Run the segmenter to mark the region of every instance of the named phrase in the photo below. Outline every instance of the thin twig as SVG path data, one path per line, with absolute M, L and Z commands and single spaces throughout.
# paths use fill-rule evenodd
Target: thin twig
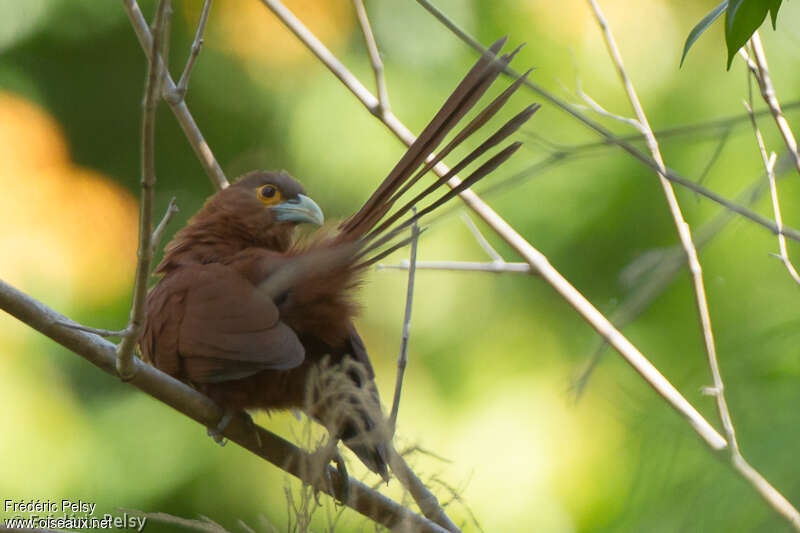
M 404 376 L 405 369 L 407 365 L 407 355 L 410 333 L 410 324 L 413 299 L 418 239 L 420 232 L 416 219 L 412 226 L 411 232 L 412 236 L 410 244 L 410 262 L 405 309 L 400 351 L 397 362 L 397 371 L 395 388 L 393 402 L 390 417 L 390 427 L 393 435 L 396 428 L 396 424 Z M 416 207 L 412 208 L 413 215 L 416 215 L 417 211 Z
M 389 453 L 389 462 L 393 473 L 404 487 L 411 495 L 425 517 L 447 530 L 453 533 L 460 533 L 460 529 L 450 520 L 436 497 L 413 471 L 402 456 L 395 450 L 393 446 L 390 446 Z
M 776 160 L 776 155 L 773 151 L 768 157 L 764 140 L 753 112 L 751 105 L 744 101 L 744 105 L 750 116 L 760 153 L 767 173 L 775 221 L 780 229 L 783 225 L 778 193 L 774 169 Z M 789 258 L 786 240 L 783 235 L 779 233 L 778 240 L 780 253 L 778 257 L 780 258 L 793 280 L 800 285 L 800 276 Z
M 106 338 L 117 338 L 124 337 L 130 334 L 132 330 L 128 327 L 121 330 L 112 330 L 99 328 L 95 328 L 68 321 L 57 321 L 56 324 L 60 326 L 90 333 Z
M 137 368 L 133 363 L 133 353 L 144 325 L 147 285 L 153 254 L 152 238 L 153 232 L 153 208 L 156 177 L 155 172 L 155 134 L 156 108 L 158 101 L 159 80 L 162 70 L 157 67 L 156 63 L 163 34 L 164 14 L 169 0 L 159 0 L 153 25 L 153 37 L 149 54 L 146 80 L 143 103 L 143 112 L 141 136 L 141 191 L 139 227 L 139 240 L 138 259 L 133 290 L 133 298 L 128 328 L 131 332 L 122 338 L 117 353 L 117 372 L 122 380 L 130 380 Z
M 191 47 L 190 54 L 183 72 L 180 77 L 176 87 L 165 95 L 165 99 L 171 103 L 178 103 L 184 99 L 188 89 L 188 85 L 191 74 L 204 42 L 203 37 L 211 6 L 211 0 L 205 0 L 203 6 L 193 42 Z
M 419 507 L 424 516 L 451 532 L 457 533 L 461 532 L 448 517 L 434 495 L 427 489 L 423 483 L 394 448 L 390 444 L 389 449 L 389 462 L 393 473 L 412 496 Z M 390 417 L 390 424 L 392 435 L 395 431 L 405 369 L 407 364 L 407 355 L 410 330 L 411 311 L 413 306 L 413 299 L 418 238 L 420 233 L 419 227 L 416 220 L 412 226 L 410 261 L 404 320 L 400 352 L 398 357 L 396 381 L 392 407 Z M 411 209 L 416 216 L 417 211 L 415 207 Z
M 757 64 L 753 60 L 748 52 L 747 47 L 744 46 L 739 49 L 738 54 L 742 59 L 745 63 L 752 76 L 758 81 L 760 77 L 760 73 Z
M 160 49 L 158 52 L 162 60 L 164 67 L 164 72 L 169 72 L 170 64 L 170 51 L 171 39 L 172 19 L 174 12 L 171 0 L 167 0 L 164 13 L 164 17 Z M 159 86 L 156 93 L 160 95 L 164 93 L 163 76 L 159 76 Z
M 536 249 L 502 218 L 469 189 L 460 193 L 462 199 L 471 208 L 532 267 L 532 273 L 537 273 L 561 295 L 595 330 L 609 342 L 658 394 L 662 396 L 673 409 L 685 418 L 695 432 L 715 451 L 725 449 L 726 441 L 713 427 L 629 340 L 549 263 L 548 259 Z M 341 81 L 368 109 L 378 101 L 305 26 L 278 0 L 261 0 Z M 414 136 L 394 115 L 388 113 L 380 120 L 408 146 L 414 141 Z M 440 163 L 433 169 L 439 175 L 444 175 L 448 170 L 446 166 Z M 774 227 L 774 222 L 762 218 L 762 225 Z M 448 184 L 454 187 L 461 181 L 451 180 Z
M 225 175 L 188 109 L 184 100 L 177 102 L 168 102 L 169 106 L 208 176 L 217 191 L 228 187 L 228 181 Z M 136 0 L 122 0 L 124 6 L 142 49 L 148 54 L 152 48 L 152 36 L 149 28 Z M 164 93 L 169 95 L 176 87 L 171 77 L 164 67 L 160 54 L 156 64 L 163 74 Z
M 588 106 L 591 110 L 600 115 L 621 122 L 638 130 L 646 138 L 646 133 L 637 120 L 615 114 L 607 110 L 582 90 L 580 79 L 578 79 L 576 83 L 576 90 L 577 94 Z
M 59 325 L 69 319 L 38 301 L 0 280 L 0 308 L 24 323 L 90 362 L 108 374 L 116 375 L 116 345 L 95 335 Z M 134 363 L 138 368 L 133 377 L 128 383 L 206 427 L 214 427 L 223 415 L 223 410 L 210 399 L 186 384 L 135 358 Z M 301 477 L 301 466 L 309 462 L 309 454 L 282 438 L 256 425 L 244 414 L 238 413 L 223 431 L 225 437 L 295 477 Z M 443 533 L 444 529 L 355 480 L 349 479 L 349 498 L 344 504 L 389 529 L 407 522 L 414 531 Z M 342 494 L 331 494 L 338 487 L 342 486 L 338 471 L 330 466 L 326 466 L 327 473 L 333 481 L 332 487 L 322 483 L 320 490 L 341 500 Z
M 462 219 L 483 250 L 492 258 L 492 262 L 467 262 L 445 261 L 419 261 L 414 263 L 416 269 L 430 270 L 497 273 L 522 273 L 527 274 L 531 273 L 531 267 L 528 263 L 516 262 L 506 262 L 502 257 L 491 245 L 482 234 L 468 215 L 462 212 Z M 411 262 L 404 260 L 399 263 L 391 265 L 383 264 L 376 265 L 376 270 L 409 270 Z
M 167 226 L 175 214 L 179 212 L 179 209 L 176 203 L 176 198 L 172 197 L 164 214 L 161 220 L 153 232 L 151 241 L 151 254 L 154 256 L 165 231 Z
M 372 112 L 380 114 L 390 111 L 388 92 L 385 80 L 384 67 L 365 7 L 362 0 L 353 0 L 354 5 L 365 42 L 374 74 L 376 85 L 376 93 L 378 97 L 378 107 Z
M 517 262 L 507 262 L 500 260 L 501 261 L 485 262 L 429 261 L 420 261 L 416 263 L 416 269 L 421 270 L 432 270 L 462 272 L 510 273 L 515 273 L 528 274 L 532 273 L 531 265 L 527 263 Z M 380 264 L 376 265 L 376 270 L 409 270 L 409 263 L 406 259 L 397 264 Z
M 750 210 L 738 205 L 717 193 L 671 170 L 663 172 L 652 158 L 628 142 L 625 138 L 616 136 L 604 126 L 588 117 L 573 106 L 553 94 L 529 79 L 526 79 L 523 84 L 559 109 L 565 112 L 596 133 L 603 137 L 602 144 L 610 144 L 618 146 L 642 163 L 669 180 L 733 211 L 759 225 L 768 229 L 773 233 L 777 233 L 777 228 L 772 221 Z M 460 39 L 479 52 L 485 54 L 488 50 L 427 0 L 415 0 Z M 800 232 L 792 228 L 784 227 L 784 235 L 800 243 Z M 507 76 L 517 79 L 523 75 L 507 65 L 503 71 Z M 395 129 L 393 125 L 386 123 L 405 143 L 407 141 Z M 326 64 L 335 74 L 341 78 L 331 66 Z M 346 86 L 354 90 L 343 80 Z M 353 91 L 356 96 L 361 97 Z
M 595 0 L 587 0 L 604 36 L 608 49 L 633 108 L 651 154 L 661 170 L 660 180 L 683 247 L 688 259 L 688 263 L 694 286 L 695 298 L 713 383 L 709 390 L 716 400 L 718 412 L 727 440 L 727 447 L 732 464 L 737 472 L 749 481 L 766 502 L 777 512 L 800 530 L 800 515 L 782 495 L 745 461 L 739 449 L 733 424 L 724 393 L 724 386 L 719 367 L 701 269 L 696 248 L 692 240 L 689 225 L 685 222 L 672 186 L 663 176 L 666 170 L 658 145 L 635 90 L 625 70 L 622 59 L 607 21 Z
M 467 214 L 462 212 L 461 219 L 466 225 L 480 246 L 494 262 L 502 262 L 504 261 L 502 257 L 491 245 L 483 235 L 472 220 Z
M 757 66 L 758 74 L 757 78 L 763 99 L 767 104 L 772 114 L 780 133 L 783 138 L 788 150 L 792 154 L 798 173 L 800 173 L 800 153 L 798 153 L 798 145 L 793 133 L 784 115 L 777 97 L 775 89 L 772 83 L 763 46 L 758 31 L 755 31 L 750 39 L 750 46 Z
M 715 390 L 717 390 L 717 401 L 719 413 L 727 438 L 729 446 L 732 450 L 737 447 L 734 430 L 726 404 L 722 380 L 719 369 L 701 267 L 688 223 L 685 220 L 673 188 L 670 182 L 662 176 L 659 176 L 660 181 L 683 248 L 687 256 L 693 283 L 696 303 Z M 603 14 L 595 0 L 588 0 L 605 40 L 611 58 L 616 68 L 635 114 L 639 129 L 643 134 L 652 156 L 663 174 L 667 171 L 659 147 L 632 83 L 624 67 L 623 61 L 610 28 Z

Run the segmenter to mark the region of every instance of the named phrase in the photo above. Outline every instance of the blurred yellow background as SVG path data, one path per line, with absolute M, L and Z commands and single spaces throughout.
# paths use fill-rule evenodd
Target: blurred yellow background
M 613 353 L 607 353 L 578 402 L 571 387 L 598 342 L 591 330 L 540 279 L 521 275 L 418 271 L 408 367 L 399 417 L 398 442 L 437 454 L 411 453 L 410 460 L 444 502 L 460 495 L 448 508 L 466 531 L 781 531 L 785 528 L 751 490 L 710 454 L 682 421 Z M 84 324 L 117 329 L 126 323 L 136 257 L 140 104 L 145 62 L 120 3 L 79 0 L 0 1 L 0 278 Z M 98 503 L 99 513 L 130 508 L 196 518 L 202 514 L 237 532 L 239 519 L 258 531 L 287 529 L 286 475 L 234 445 L 219 449 L 194 422 L 99 371 L 5 314 L 0 314 L 0 493 L 6 499 L 80 499 Z M 254 168 L 286 169 L 299 178 L 332 221 L 355 210 L 403 152 L 403 147 L 259 2 L 252 0 L 216 1 L 186 101 L 229 178 Z M 554 150 L 599 139 L 547 102 L 518 137 L 527 143 L 510 163 L 476 190 L 606 314 L 615 311 L 636 289 L 620 281 L 620 272 L 647 252 L 677 245 L 677 238 L 653 173 L 612 147 L 588 150 L 557 165 L 528 170 Z M 729 401 L 745 455 L 793 502 L 800 502 L 800 468 L 794 456 L 800 434 L 797 287 L 770 253 L 778 250 L 772 234 L 737 218 L 701 254 Z M 747 88 L 741 63 L 726 72 L 721 22 L 698 41 L 681 70 L 677 67 L 688 30 L 717 2 L 600 0 L 654 128 L 666 128 L 742 114 Z M 485 44 L 507 33 L 511 45 L 528 42 L 513 64 L 521 71 L 534 66 L 533 80 L 574 104 L 577 78 L 583 90 L 614 113 L 631 114 L 585 1 L 441 0 L 435 4 Z M 382 53 L 393 111 L 413 131 L 420 131 L 475 58 L 476 54 L 415 3 L 374 0 L 365 3 Z M 699 389 L 710 383 L 690 285 L 684 271 L 625 333 L 715 425 L 714 405 Z M 666 137 L 662 146 L 668 167 L 730 198 L 762 175 L 762 165 L 748 123 Z M 372 271 L 361 294 L 365 312 L 358 325 L 373 360 L 384 402 L 391 400 L 407 276 L 396 270 Z M 157 127 L 158 213 L 174 195 L 181 210 L 167 233 L 176 231 L 213 190 L 166 106 L 160 106 Z M 351 2 L 291 0 L 286 3 L 369 88 L 375 84 Z M 800 94 L 799 4 L 785 2 L 777 30 L 761 29 L 779 96 L 788 105 Z M 488 260 L 460 217 L 451 214 L 435 222 L 420 242 L 420 260 Z M 176 0 L 170 51 L 173 77 L 183 68 L 202 1 Z M 720 212 L 719 206 L 679 188 L 678 196 L 693 229 Z M 780 184 L 786 224 L 800 226 L 800 180 L 792 173 Z M 302 424 L 288 414 L 256 419 L 287 438 L 302 433 Z M 353 513 L 345 513 L 336 531 L 371 530 L 372 526 Z M 770 149 L 781 152 L 783 146 L 767 117 L 760 119 Z M 541 97 L 523 90 L 513 98 L 507 116 Z M 518 258 L 482 225 L 488 240 L 510 261 Z M 314 518 L 313 530 L 326 530 L 329 521 L 322 510 Z M 634 133 L 617 122 L 598 119 L 618 134 Z M 767 197 L 751 208 L 770 217 Z M 352 460 L 352 474 L 377 482 Z M 401 498 L 396 480 L 380 490 Z M 146 531 L 171 531 L 171 527 L 150 523 Z M 520 172 L 525 179 L 497 188 Z M 154 2 L 142 2 L 143 12 L 152 14 Z M 407 258 L 401 250 L 387 264 Z M 790 124 L 798 117 L 787 105 Z

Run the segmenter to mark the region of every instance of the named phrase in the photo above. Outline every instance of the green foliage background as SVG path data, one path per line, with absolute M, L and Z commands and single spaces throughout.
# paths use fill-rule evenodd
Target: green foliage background
M 608 352 L 578 403 L 569 388 L 597 342 L 593 331 L 540 279 L 526 276 L 419 272 L 408 371 L 400 417 L 401 443 L 420 445 L 453 462 L 413 455 L 422 473 L 456 485 L 486 531 L 785 531 L 786 527 L 615 354 Z M 283 530 L 287 521 L 283 473 L 234 446 L 219 449 L 196 424 L 103 373 L 4 315 L 0 320 L 2 427 L 0 434 L 0 494 L 5 499 L 80 499 L 97 502 L 101 513 L 124 507 L 191 517 L 205 514 L 235 532 L 239 519 L 262 531 L 261 515 Z M 322 66 L 304 52 L 282 62 L 279 46 L 248 59 L 211 28 L 189 88 L 188 105 L 229 177 L 255 167 L 284 168 L 301 179 L 331 220 L 355 210 L 404 149 Z M 647 252 L 677 245 L 677 237 L 654 174 L 615 148 L 599 147 L 540 171 L 527 170 L 548 155 L 539 137 L 561 146 L 597 141 L 596 136 L 550 104 L 544 106 L 519 137 L 527 143 L 509 165 L 479 186 L 477 191 L 603 312 L 613 312 L 634 290 L 619 282 L 622 270 Z M 97 171 L 138 195 L 139 121 L 145 62 L 120 3 L 83 0 L 1 0 L 0 5 L 0 90 L 32 101 L 52 116 L 65 134 L 73 163 Z M 767 255 L 778 247 L 770 232 L 737 218 L 701 254 L 727 395 L 744 454 L 794 505 L 800 505 L 798 291 L 779 261 Z M 653 126 L 658 129 L 740 114 L 748 91 L 741 63 L 725 73 L 722 25 L 710 28 L 678 70 L 682 44 L 689 30 L 716 2 L 679 0 L 631 2 L 601 1 Z M 512 44 L 528 42 L 514 63 L 520 69 L 535 66 L 534 81 L 562 96 L 580 74 L 583 90 L 614 113 L 631 114 L 584 2 L 446 0 L 436 4 L 485 44 L 507 33 Z M 476 56 L 413 1 L 367 1 L 384 59 L 393 111 L 414 131 L 420 130 Z M 713 401 L 700 393 L 710 381 L 688 277 L 684 271 L 625 333 L 710 420 L 717 422 Z M 384 401 L 391 398 L 406 276 L 383 270 L 370 275 L 362 294 L 366 312 L 358 325 L 375 362 Z M 169 229 L 178 229 L 213 190 L 166 105 L 160 107 L 157 132 L 158 212 L 176 195 L 181 211 Z M 110 291 L 100 305 L 47 281 L 32 264 L 22 288 L 79 321 L 101 327 L 120 327 L 127 319 L 130 289 Z M 702 183 L 730 198 L 760 177 L 763 169 L 748 122 L 740 122 Z M 788 105 L 800 91 L 799 41 L 793 29 L 800 23 L 800 4 L 785 2 L 775 32 L 762 32 L 779 98 Z M 483 260 L 482 252 L 456 215 L 438 219 L 420 242 L 421 260 Z M 663 139 L 667 165 L 691 179 L 700 178 L 724 132 L 716 128 Z M 332 50 L 371 88 L 371 71 L 349 2 L 338 0 L 316 6 L 344 13 Z M 171 52 L 174 76 L 187 54 L 199 6 L 176 0 Z M 780 185 L 786 224 L 800 227 L 800 178 L 790 171 Z M 680 188 L 677 193 L 691 226 L 697 229 L 721 208 Z M 299 431 L 291 416 L 277 415 L 257 419 L 285 436 Z M 769 118 L 759 119 L 770 149 L 781 153 L 783 146 Z M 38 198 L 22 196 L 13 182 L 37 176 L 10 176 L 5 194 L 26 206 Z M 210 16 L 242 9 L 246 1 L 217 0 Z M 523 90 L 512 101 L 508 115 L 540 97 Z M 345 516 L 341 531 L 371 529 L 358 516 Z M 516 260 L 512 251 L 487 230 L 486 236 L 508 260 Z M 82 197 L 78 190 L 58 201 L 81 209 Z M 454 502 L 453 514 L 473 530 L 467 511 Z M 760 214 L 772 215 L 766 196 L 753 206 Z M 633 133 L 618 123 L 602 120 L 618 134 Z M 1 232 L 23 232 L 12 218 Z M 314 527 L 325 529 L 324 513 L 318 514 Z M 525 179 L 499 186 L 520 172 Z M 789 110 L 789 120 L 798 131 L 797 115 Z M 150 523 L 148 531 L 170 531 Z

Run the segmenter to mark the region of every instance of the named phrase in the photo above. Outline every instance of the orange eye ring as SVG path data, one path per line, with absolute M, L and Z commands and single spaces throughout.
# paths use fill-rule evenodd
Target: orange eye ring
M 282 201 L 282 196 L 279 189 L 275 185 L 271 184 L 267 184 L 262 186 L 261 186 L 256 189 L 257 195 L 260 201 L 267 205 L 273 205 L 278 203 Z

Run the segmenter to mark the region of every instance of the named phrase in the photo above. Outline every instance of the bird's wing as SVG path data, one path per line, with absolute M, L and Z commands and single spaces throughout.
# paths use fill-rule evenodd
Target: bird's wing
M 208 264 L 183 267 L 162 280 L 154 290 L 150 300 L 148 322 L 163 324 L 155 335 L 158 345 L 150 347 L 151 357 L 159 367 L 166 363 L 168 368 L 182 367 L 179 372 L 194 383 L 210 383 L 240 379 L 268 369 L 281 370 L 293 368 L 301 364 L 305 357 L 305 351 L 294 331 L 279 319 L 279 312 L 273 301 L 235 270 L 224 265 Z M 146 336 L 143 340 L 143 351 L 146 343 L 151 342 Z M 170 356 L 176 361 L 170 365 Z M 160 310 L 156 303 L 162 303 Z

